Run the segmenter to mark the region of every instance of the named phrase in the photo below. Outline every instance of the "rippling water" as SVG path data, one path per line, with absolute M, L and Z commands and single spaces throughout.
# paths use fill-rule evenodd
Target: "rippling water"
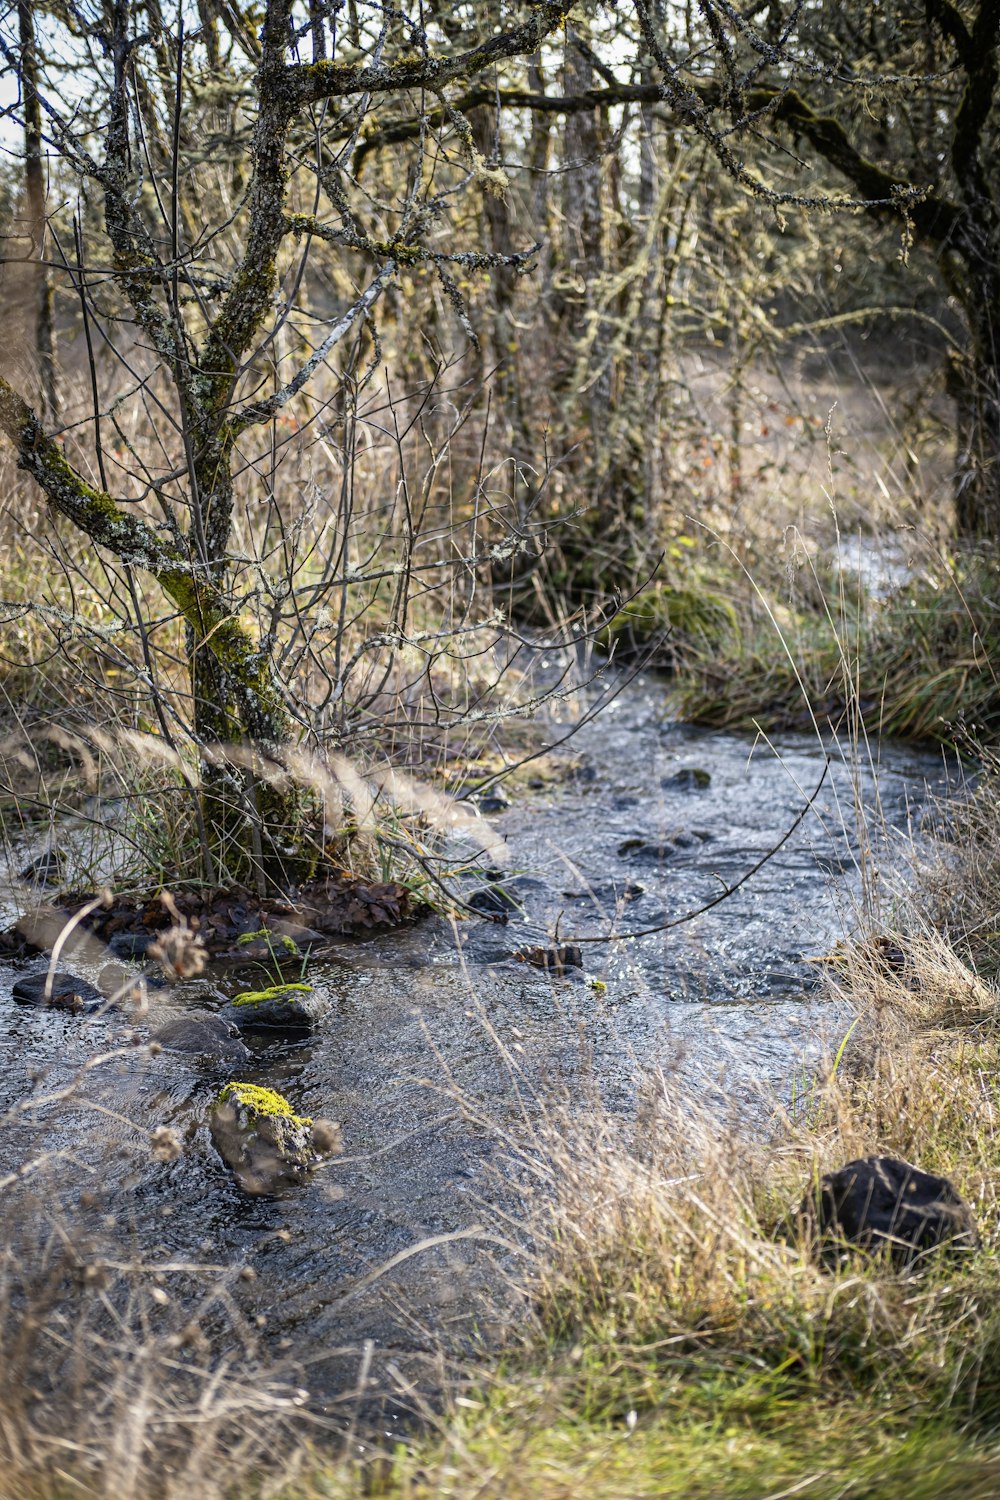
M 154 993 L 151 1014 L 138 1029 L 118 1015 L 88 1021 L 13 1004 L 11 971 L 0 972 L 0 1103 L 19 1112 L 0 1131 L 0 1172 L 15 1169 L 43 1151 L 54 1158 L 38 1177 L 39 1199 L 59 1207 L 72 1234 L 111 1229 L 145 1259 L 253 1265 L 257 1279 L 240 1284 L 239 1301 L 271 1347 L 310 1362 L 306 1379 L 324 1401 L 352 1379 L 364 1341 L 373 1340 L 380 1358 L 407 1360 L 487 1331 L 496 1301 L 495 1246 L 464 1232 L 489 1222 L 488 1204 L 503 1176 L 503 1130 L 531 1118 L 533 1092 L 598 1093 L 610 1109 L 630 1111 L 638 1070 L 663 1063 L 723 1107 L 735 1101 L 752 1123 L 762 1087 L 782 1091 L 801 1058 L 842 1035 L 850 1020 L 823 994 L 810 958 L 824 953 L 849 929 L 865 891 L 861 867 L 893 860 L 892 836 L 917 822 L 928 790 L 946 787 L 940 756 L 882 745 L 878 770 L 850 767 L 837 751 L 815 805 L 786 846 L 740 892 L 687 926 L 622 943 L 584 946 L 588 978 L 555 979 L 510 957 L 558 928 L 561 940 L 651 926 L 703 904 L 736 880 L 780 839 L 820 781 L 826 750 L 813 738 L 786 735 L 769 746 L 748 736 L 691 730 L 670 721 L 663 687 L 641 676 L 565 747 L 566 776 L 518 796 L 510 810 L 484 821 L 484 839 L 526 912 L 508 925 L 434 920 L 369 941 L 349 943 L 310 972 L 334 1003 L 321 1029 L 304 1040 L 255 1042 L 254 1065 L 239 1074 L 285 1092 L 299 1111 L 341 1121 L 346 1155 L 281 1200 L 245 1199 L 214 1150 L 205 1123 L 207 1107 L 228 1074 L 216 1064 L 166 1050 L 152 1059 L 128 1043 L 200 1000 L 197 985 Z M 23 1101 L 68 1084 L 95 1050 L 120 1047 L 121 1055 L 86 1074 L 69 1098 L 20 1112 Z M 147 1133 L 166 1123 L 185 1138 L 185 1154 L 169 1165 L 151 1160 Z M 405 1253 L 427 1239 L 440 1242 L 411 1256 Z

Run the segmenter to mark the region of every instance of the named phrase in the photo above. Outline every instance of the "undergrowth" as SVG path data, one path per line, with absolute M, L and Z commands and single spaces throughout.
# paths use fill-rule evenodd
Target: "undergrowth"
M 677 711 L 682 718 L 716 727 L 841 728 L 862 719 L 867 731 L 912 740 L 951 740 L 966 727 L 986 742 L 1000 737 L 1000 681 L 994 664 L 1000 660 L 1000 571 L 996 562 L 979 555 L 922 557 L 908 579 L 882 597 L 872 597 L 859 582 L 835 568 L 810 566 L 806 589 L 799 578 L 793 588 L 772 568 L 743 574 L 729 554 L 705 554 L 688 583 L 656 583 L 616 614 L 602 639 L 623 654 L 637 655 L 675 675 Z

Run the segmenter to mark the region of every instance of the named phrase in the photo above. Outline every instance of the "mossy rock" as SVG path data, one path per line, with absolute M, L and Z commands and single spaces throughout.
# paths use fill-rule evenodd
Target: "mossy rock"
M 693 791 L 707 790 L 711 784 L 711 773 L 699 767 L 683 767 L 672 774 L 663 778 L 660 783 L 661 787 L 668 790 Z
M 320 1131 L 311 1118 L 297 1115 L 288 1100 L 275 1091 L 249 1083 L 234 1081 L 225 1085 L 210 1108 L 210 1127 L 214 1145 L 233 1173 L 242 1191 L 255 1196 L 269 1196 L 303 1181 L 319 1162 L 337 1148 L 327 1122 Z
M 258 991 L 245 991 L 237 995 L 223 1013 L 224 1018 L 243 1030 L 270 1029 L 293 1030 L 307 1030 L 319 1023 L 329 1011 L 329 1002 L 306 983 L 288 983 L 275 985 Z
M 597 636 L 597 644 L 608 651 L 614 646 L 619 654 L 634 655 L 652 651 L 654 665 L 673 667 L 688 654 L 703 654 L 739 638 L 738 616 L 731 603 L 715 591 L 694 585 L 676 586 L 663 583 L 651 586 L 629 601 Z

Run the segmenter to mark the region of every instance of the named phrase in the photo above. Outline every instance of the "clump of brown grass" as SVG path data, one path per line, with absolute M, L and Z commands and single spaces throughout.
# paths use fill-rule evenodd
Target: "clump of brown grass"
M 270 1493 L 293 1478 L 305 1460 L 303 1413 L 306 1396 L 291 1365 L 281 1368 L 263 1357 L 253 1320 L 242 1313 L 236 1292 L 244 1267 L 188 1263 L 162 1255 L 142 1256 L 126 1229 L 108 1221 L 88 1232 L 39 1191 L 37 1179 L 5 1187 L 6 1231 L 0 1251 L 0 1492 L 4 1500 L 47 1500 L 72 1495 L 132 1500 L 220 1500 L 253 1479 L 255 1495 Z

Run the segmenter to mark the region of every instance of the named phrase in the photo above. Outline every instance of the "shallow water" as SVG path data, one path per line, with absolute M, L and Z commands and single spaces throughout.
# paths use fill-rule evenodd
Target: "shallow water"
M 309 973 L 333 1003 L 323 1027 L 303 1041 L 254 1042 L 254 1066 L 238 1075 L 284 1091 L 299 1111 L 341 1121 L 345 1156 L 281 1200 L 243 1198 L 213 1147 L 205 1123 L 207 1106 L 229 1074 L 217 1064 L 166 1050 L 152 1058 L 129 1042 L 200 1001 L 198 984 L 152 994 L 150 1015 L 137 1025 L 112 1014 L 90 1021 L 16 1005 L 9 997 L 14 971 L 0 972 L 0 1105 L 18 1112 L 0 1131 L 0 1173 L 45 1152 L 55 1157 L 37 1178 L 40 1202 L 59 1207 L 72 1231 L 122 1235 L 145 1261 L 251 1265 L 257 1279 L 237 1284 L 238 1304 L 270 1348 L 304 1362 L 302 1378 L 322 1407 L 353 1383 L 366 1339 L 374 1341 L 378 1361 L 407 1368 L 490 1332 L 506 1250 L 492 1241 L 490 1204 L 503 1189 L 506 1129 L 521 1130 L 546 1094 L 602 1100 L 611 1110 L 631 1111 L 640 1070 L 661 1065 L 676 1072 L 703 1097 L 752 1124 L 766 1115 L 765 1091 L 785 1092 L 801 1063 L 841 1037 L 851 1020 L 820 988 L 815 963 L 851 926 L 863 896 L 862 866 L 893 861 L 893 837 L 917 822 L 928 791 L 946 787 L 941 757 L 885 745 L 877 768 L 853 769 L 835 748 L 827 780 L 807 816 L 785 846 L 742 890 L 688 925 L 614 945 L 584 945 L 588 977 L 554 978 L 511 957 L 558 928 L 561 941 L 655 925 L 702 905 L 737 880 L 783 835 L 817 787 L 827 752 L 814 738 L 786 735 L 769 746 L 742 735 L 700 732 L 670 721 L 664 687 L 641 676 L 565 746 L 565 775 L 518 794 L 510 810 L 483 820 L 483 841 L 526 913 L 503 927 L 477 918 L 455 926 L 440 918 L 343 948 Z M 121 1046 L 121 1055 L 86 1074 L 68 1098 L 23 1111 L 24 1101 L 67 1085 L 95 1050 Z M 184 1155 L 169 1165 L 151 1160 L 147 1133 L 165 1123 L 185 1137 Z M 664 855 L 624 845 L 664 844 L 678 833 L 695 836 Z M 679 785 L 671 779 L 684 768 L 709 773 L 708 786 Z

